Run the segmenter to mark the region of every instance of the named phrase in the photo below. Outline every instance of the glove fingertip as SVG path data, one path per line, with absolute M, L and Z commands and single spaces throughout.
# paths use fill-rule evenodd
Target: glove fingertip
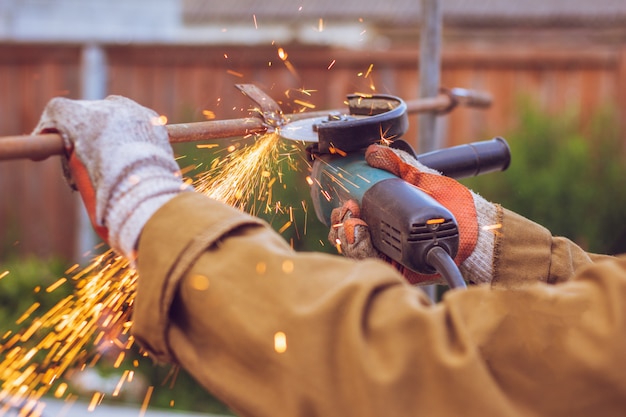
M 367 224 L 363 220 L 356 218 L 352 218 L 345 220 L 343 224 L 344 228 L 344 232 L 346 237 L 347 242 L 351 245 L 355 243 L 356 239 L 357 239 L 356 234 L 357 227 L 366 227 L 367 229 Z
M 342 207 L 341 211 L 342 215 L 342 218 L 346 216 L 346 214 L 350 213 L 350 218 L 359 218 L 360 216 L 360 209 L 358 203 L 354 200 L 348 200 Z

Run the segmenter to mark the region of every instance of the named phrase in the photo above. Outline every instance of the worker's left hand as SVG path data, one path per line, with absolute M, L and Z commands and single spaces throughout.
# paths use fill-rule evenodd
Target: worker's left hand
M 331 228 L 328 237 L 329 241 L 337 247 L 338 251 L 347 257 L 355 259 L 362 259 L 376 257 L 385 258 L 382 254 L 375 249 L 371 241 L 368 225 L 360 217 L 360 209 L 357 202 L 353 200 L 349 200 L 345 204 L 331 212 Z
M 400 272 L 409 283 L 421 285 L 440 283 L 444 283 L 444 280 L 438 275 L 426 275 L 417 273 L 396 262 L 377 250 L 373 245 L 368 225 L 364 220 L 360 218 L 360 209 L 357 202 L 353 200 L 349 200 L 340 207 L 332 210 L 331 215 L 331 226 L 328 237 L 329 241 L 334 244 L 340 253 L 349 258 L 355 259 L 378 258 L 390 263 Z
M 134 259 L 135 247 L 143 226 L 157 209 L 186 188 L 179 174 L 179 167 L 175 161 L 165 126 L 160 123 L 157 113 L 121 96 L 111 96 L 106 99 L 92 101 L 57 98 L 51 100 L 46 106 L 34 133 L 59 133 L 63 137 L 67 152 L 64 164 L 66 177 L 71 186 L 79 191 L 89 214 L 92 224 L 100 236 L 114 249 L 130 259 Z

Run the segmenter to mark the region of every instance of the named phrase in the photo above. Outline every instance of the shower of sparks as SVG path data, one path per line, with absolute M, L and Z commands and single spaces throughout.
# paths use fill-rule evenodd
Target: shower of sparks
M 50 310 L 25 322 L 39 308 L 38 302 L 32 305 L 15 323 L 26 323 L 22 331 L 5 335 L 0 350 L 0 403 L 4 403 L 6 407 L 35 403 L 52 388 L 54 383 L 68 370 L 86 365 L 99 356 L 98 347 L 107 344 L 128 350 L 133 344 L 133 338 L 128 334 L 130 326 L 129 309 L 133 301 L 129 291 L 135 288 L 136 274 L 129 266 L 127 261 L 109 251 L 95 259 L 93 263 L 78 272 L 71 278 L 75 285 L 75 292 L 61 300 Z M 48 288 L 51 292 L 67 282 L 62 278 Z M 62 396 L 66 389 L 61 384 L 55 393 Z M 90 352 L 90 345 L 97 347 Z
M 20 409 L 20 415 L 41 416 L 46 402 L 39 401 L 48 393 L 69 403 L 77 399 L 66 380 L 71 374 L 94 366 L 105 356 L 122 374 L 112 393 L 97 392 L 92 396 L 89 408 L 94 409 L 106 396 L 117 397 L 126 383 L 131 383 L 139 363 L 127 352 L 138 348 L 130 331 L 132 325 L 131 316 L 138 276 L 127 260 L 110 250 L 94 258 L 86 267 L 75 265 L 65 271 L 65 276 L 44 288 L 38 287 L 33 291 L 52 293 L 63 287 L 72 286 L 74 291 L 45 312 L 37 302 L 22 312 L 16 323 L 20 329 L 3 331 L 0 338 L 0 416 L 11 410 Z M 281 223 L 280 234 L 289 229 L 298 230 L 294 210 L 307 214 L 306 202 L 302 202 L 301 208 L 288 206 L 277 199 L 274 190 L 277 186 L 284 187 L 282 167 L 299 172 L 298 163 L 304 159 L 302 149 L 293 142 L 281 140 L 277 132 L 272 132 L 260 137 L 248 138 L 250 145 L 225 147 L 219 144 L 200 144 L 196 148 L 210 150 L 214 158 L 211 163 L 197 163 L 188 169 L 183 168 L 181 172 L 196 191 L 252 214 L 289 215 L 289 219 Z M 278 48 L 278 56 L 294 77 L 299 78 L 284 48 Z M 276 352 L 283 353 L 287 347 L 285 333 L 277 332 L 274 340 Z M 207 277 L 198 276 L 193 279 L 196 290 L 208 290 L 211 284 Z M 149 387 L 142 402 L 141 413 L 145 413 L 155 388 Z M 371 64 L 365 73 L 358 74 L 370 80 L 370 89 L 373 85 Z M 294 103 L 306 108 L 315 108 L 308 101 L 293 99 Z M 264 274 L 268 268 L 264 262 L 256 265 L 257 273 Z M 156 124 L 167 124 L 167 117 L 159 116 L 152 121 Z M 282 265 L 284 273 L 293 272 L 293 264 L 287 263 Z M 202 113 L 206 119 L 214 119 L 215 113 L 205 109 Z M 10 271 L 0 271 L 0 280 L 6 279 Z M 170 373 L 172 386 L 177 376 L 177 370 Z M 309 96 L 312 90 L 301 89 L 298 93 Z M 244 75 L 230 70 L 229 74 L 240 78 Z M 327 190 L 322 190 L 323 195 L 330 199 Z M 309 176 L 305 181 L 311 186 L 312 180 Z M 327 69 L 336 65 L 334 59 Z M 200 174 L 190 174 L 201 169 Z M 361 93 L 365 98 L 370 94 Z
M 22 330 L 5 332 L 0 342 L 0 416 L 10 409 L 20 409 L 21 415 L 30 415 L 45 403 L 39 401 L 50 391 L 56 398 L 75 398 L 63 378 L 69 373 L 92 367 L 105 355 L 114 359 L 114 367 L 124 371 L 111 397 L 117 396 L 125 383 L 132 380 L 133 370 L 123 368 L 138 367 L 137 360 L 124 366 L 127 351 L 135 346 L 134 339 L 130 332 L 132 311 L 138 275 L 126 259 L 108 250 L 82 269 L 76 264 L 65 272 L 66 276 L 58 279 L 44 290 L 52 292 L 69 283 L 73 284 L 74 292 L 60 301 L 48 311 L 41 312 L 39 303 L 35 303 L 22 313 L 16 322 Z M 278 133 L 269 133 L 255 139 L 252 144 L 240 147 L 232 146 L 222 150 L 226 156 L 214 159 L 209 169 L 188 180 L 201 193 L 252 214 L 275 212 L 289 213 L 290 217 L 280 231 L 292 227 L 293 207 L 287 207 L 273 197 L 273 186 L 282 183 L 283 175 L 280 167 L 286 165 L 289 169 L 298 170 L 297 164 L 303 157 L 301 150 L 294 142 L 280 140 Z M 91 399 L 88 410 L 92 410 L 103 401 L 106 393 L 96 392 Z M 197 276 L 196 282 L 198 289 L 206 290 L 209 286 L 208 278 Z M 154 387 L 149 387 L 141 409 L 144 414 Z M 284 264 L 283 269 L 288 273 L 294 267 Z M 9 271 L 0 272 L 0 279 L 7 277 Z
M 275 172 L 282 160 L 290 161 L 293 151 L 280 149 L 281 140 L 279 135 L 275 133 L 269 133 L 254 141 L 253 145 L 238 150 L 233 147 L 226 148 L 230 153 L 223 158 L 215 160 L 209 170 L 199 175 L 194 184 L 195 190 L 252 214 L 257 214 L 270 211 L 274 208 L 273 191 L 273 184 L 282 181 L 282 172 Z

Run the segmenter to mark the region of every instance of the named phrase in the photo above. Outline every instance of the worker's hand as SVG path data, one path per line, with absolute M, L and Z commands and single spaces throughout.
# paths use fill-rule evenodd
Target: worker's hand
M 166 127 L 159 123 L 158 114 L 124 97 L 111 96 L 104 100 L 91 101 L 56 98 L 48 102 L 34 133 L 58 132 L 63 137 L 68 155 L 64 162 L 65 174 L 71 186 L 79 191 L 94 227 L 100 236 L 114 249 L 132 260 L 135 255 L 135 247 L 143 226 L 155 211 L 185 188 L 169 142 Z
M 377 250 L 372 244 L 371 237 L 367 223 L 360 218 L 360 209 L 357 202 L 353 200 L 349 200 L 340 207 L 335 209 L 331 213 L 331 226 L 328 238 L 331 243 L 335 245 L 340 253 L 347 257 L 354 259 L 379 258 L 388 262 L 398 269 L 410 284 L 422 284 L 443 283 L 442 277 L 432 275 L 427 275 L 419 274 L 406 268 Z
M 355 259 L 363 259 L 373 257 L 380 257 L 384 259 L 384 256 L 375 249 L 371 241 L 368 225 L 360 217 L 360 210 L 357 202 L 353 200 L 349 200 L 342 207 L 334 209 L 331 213 L 331 228 L 328 237 L 329 241 L 337 247 L 338 251 L 347 257 Z
M 385 146 L 371 145 L 367 150 L 365 156 L 367 162 L 370 166 L 388 171 L 423 190 L 449 210 L 455 216 L 459 229 L 459 248 L 455 260 L 465 278 L 473 283 L 489 282 L 493 273 L 494 231 L 497 227 L 500 210 L 499 207 L 487 201 L 452 178 L 446 177 L 420 163 L 408 153 Z M 345 255 L 353 258 L 351 246 L 371 245 L 368 228 L 363 222 L 358 233 L 354 233 L 352 228 L 345 229 L 341 222 L 345 215 L 345 211 L 352 211 L 350 218 L 359 217 L 353 210 L 357 203 L 352 202 L 336 210 L 329 237 L 334 244 L 338 238 Z M 406 278 L 412 283 L 427 283 L 433 281 L 433 276 L 417 274 L 399 266 Z M 369 248 L 360 252 L 372 252 Z

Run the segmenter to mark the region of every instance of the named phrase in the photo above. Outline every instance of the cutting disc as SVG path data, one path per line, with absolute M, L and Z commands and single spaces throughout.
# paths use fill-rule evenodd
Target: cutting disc
M 328 119 L 327 115 L 326 117 L 316 117 L 292 121 L 277 129 L 279 135 L 283 138 L 296 141 L 311 142 L 318 142 L 318 134 L 314 126 L 319 124 Z

